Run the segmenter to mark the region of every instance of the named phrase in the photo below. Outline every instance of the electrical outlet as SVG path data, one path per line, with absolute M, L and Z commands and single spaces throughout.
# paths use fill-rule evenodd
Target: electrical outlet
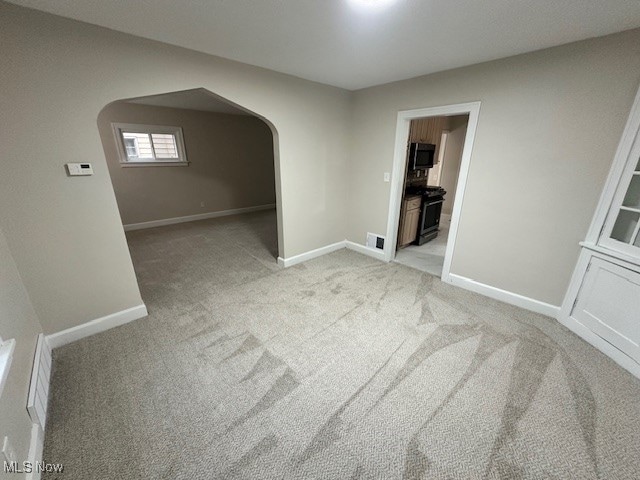
M 383 178 L 384 182 L 390 182 L 390 172 L 384 172 Z
M 7 436 L 4 437 L 2 452 L 4 456 L 6 462 L 17 462 L 17 458 L 15 452 L 15 451 L 9 440 Z
M 205 203 L 203 200 L 200 204 L 200 207 L 203 208 L 205 207 Z

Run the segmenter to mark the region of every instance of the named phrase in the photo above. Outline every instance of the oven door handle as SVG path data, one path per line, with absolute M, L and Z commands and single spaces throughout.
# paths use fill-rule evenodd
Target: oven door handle
M 443 201 L 445 200 L 440 200 L 432 202 L 426 201 L 425 200 L 424 205 L 428 206 L 430 205 L 434 205 L 445 202 Z

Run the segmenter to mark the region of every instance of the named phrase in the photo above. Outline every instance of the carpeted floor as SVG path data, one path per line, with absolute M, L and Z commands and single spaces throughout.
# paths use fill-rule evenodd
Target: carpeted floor
M 441 283 L 437 278 L 399 264 L 386 264 L 346 249 L 284 270 L 275 264 L 275 216 L 271 211 L 129 233 L 129 243 L 149 317 L 55 350 L 44 459 L 65 465 L 65 473 L 45 479 L 389 479 L 516 478 L 637 479 L 640 474 L 640 382 L 553 320 Z

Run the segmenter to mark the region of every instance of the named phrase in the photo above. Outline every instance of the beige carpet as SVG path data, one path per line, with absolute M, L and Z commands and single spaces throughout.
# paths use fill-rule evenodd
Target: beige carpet
M 398 264 L 385 264 L 346 249 L 285 270 L 275 265 L 275 216 L 268 212 L 135 232 L 127 235 L 149 317 L 56 350 L 45 446 L 45 460 L 64 464 L 66 473 L 46 479 L 385 479 L 516 478 L 637 479 L 640 471 L 640 382 L 553 320 L 443 284 L 437 278 Z

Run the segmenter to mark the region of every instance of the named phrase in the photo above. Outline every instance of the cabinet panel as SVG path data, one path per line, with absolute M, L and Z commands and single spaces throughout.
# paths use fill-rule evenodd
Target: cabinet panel
M 411 243 L 416 240 L 417 236 L 417 231 L 420 218 L 420 209 L 415 209 L 407 211 L 405 221 L 405 240 L 404 245 Z
M 419 197 L 415 197 L 406 200 L 406 208 L 407 212 L 409 210 L 417 209 L 421 208 L 422 198 L 418 196 Z
M 635 360 L 640 362 L 640 274 L 636 272 L 593 256 L 579 292 L 572 316 L 608 342 L 615 346 Z
M 397 246 L 400 248 L 412 243 L 417 237 L 417 231 L 420 215 L 422 200 L 422 196 L 408 196 L 403 200 L 402 207 L 400 214 L 400 221 Z

